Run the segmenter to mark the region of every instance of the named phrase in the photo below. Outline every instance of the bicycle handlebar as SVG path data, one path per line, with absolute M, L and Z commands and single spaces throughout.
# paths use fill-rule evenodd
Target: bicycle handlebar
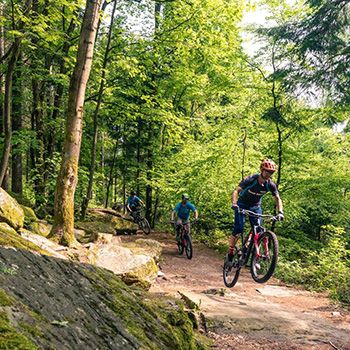
M 277 217 L 273 215 L 269 214 L 262 214 L 256 213 L 247 209 L 243 209 L 237 206 L 237 210 L 244 215 L 245 215 L 262 218 L 267 218 L 272 220 L 273 221 L 278 221 Z

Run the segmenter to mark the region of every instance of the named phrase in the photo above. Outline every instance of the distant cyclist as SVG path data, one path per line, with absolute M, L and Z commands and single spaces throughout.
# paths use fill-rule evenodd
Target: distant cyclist
M 140 206 L 144 206 L 144 203 L 142 199 L 141 199 L 137 196 L 136 195 L 135 191 L 131 191 L 130 194 L 130 195 L 127 200 L 127 209 L 130 213 L 134 220 L 135 218 L 135 213 L 142 207 Z
M 177 216 L 177 220 L 175 224 L 176 232 L 176 238 L 178 241 L 179 237 L 179 231 L 181 224 L 186 224 L 188 228 L 188 232 L 190 232 L 190 224 L 189 219 L 191 210 L 194 214 L 194 219 L 197 220 L 198 218 L 198 212 L 196 208 L 193 204 L 189 202 L 189 196 L 187 193 L 183 193 L 185 194 L 182 194 L 182 201 L 177 204 L 172 212 L 171 217 L 171 221 L 174 222 L 175 216 Z
M 260 165 L 260 173 L 248 176 L 240 182 L 238 186 L 234 191 L 232 195 L 232 208 L 235 212 L 235 217 L 233 231 L 229 241 L 228 259 L 231 261 L 234 253 L 236 243 L 243 231 L 244 227 L 245 215 L 238 212 L 238 208 L 249 210 L 262 215 L 261 201 L 262 197 L 268 192 L 270 191 L 275 200 L 278 213 L 277 217 L 281 222 L 284 218 L 282 201 L 279 195 L 276 184 L 271 181 L 270 178 L 276 170 L 276 163 L 270 159 L 264 159 Z M 257 225 L 259 218 L 249 216 L 251 226 Z

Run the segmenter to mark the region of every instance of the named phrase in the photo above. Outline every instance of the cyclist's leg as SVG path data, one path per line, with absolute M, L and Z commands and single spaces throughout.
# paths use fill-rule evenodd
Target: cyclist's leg
M 254 216 L 249 216 L 249 220 L 252 228 L 253 230 L 254 226 L 261 226 L 263 225 L 262 218 L 252 217 Z M 253 206 L 249 208 L 247 208 L 251 211 L 258 214 L 262 214 L 262 208 L 259 206 Z
M 185 232 L 188 234 L 190 234 L 190 221 L 186 220 L 184 220 L 183 223 Z
M 177 218 L 175 225 L 176 237 L 176 241 L 179 242 L 180 240 L 180 229 L 182 224 L 182 220 L 179 218 Z
M 232 260 L 232 258 L 234 254 L 236 244 L 240 236 L 243 232 L 245 217 L 241 212 L 240 214 L 236 208 L 235 211 L 235 216 L 233 230 L 229 240 L 229 249 L 228 254 L 229 260 Z

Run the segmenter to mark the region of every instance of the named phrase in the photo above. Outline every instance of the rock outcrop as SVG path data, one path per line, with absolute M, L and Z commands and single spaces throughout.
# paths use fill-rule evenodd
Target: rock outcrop
M 86 264 L 79 264 L 51 257 L 36 255 L 28 251 L 8 249 L 0 247 L 0 342 L 3 349 L 115 349 L 204 349 L 196 339 L 192 323 L 179 301 L 164 299 L 146 293 L 139 289 L 128 287 L 117 277 L 112 272 Z
M 24 213 L 22 208 L 15 199 L 10 196 L 7 192 L 0 188 L 0 222 L 4 222 L 16 230 L 20 229 L 24 224 Z

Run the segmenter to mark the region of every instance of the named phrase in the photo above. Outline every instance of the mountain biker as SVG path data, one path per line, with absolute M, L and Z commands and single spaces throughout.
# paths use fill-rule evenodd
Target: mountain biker
M 144 206 L 144 203 L 142 199 L 141 199 L 137 196 L 136 195 L 135 191 L 131 191 L 130 194 L 130 195 L 127 200 L 127 209 L 130 213 L 130 214 L 134 220 L 135 218 L 135 213 L 139 210 L 141 206 Z
M 243 232 L 244 227 L 245 215 L 238 212 L 238 208 L 249 210 L 262 215 L 261 201 L 262 197 L 268 192 L 270 191 L 275 200 L 276 206 L 278 212 L 277 219 L 281 221 L 284 219 L 282 199 L 280 198 L 276 184 L 272 182 L 270 178 L 276 170 L 276 163 L 270 159 L 264 159 L 260 165 L 260 173 L 248 176 L 241 181 L 238 186 L 233 192 L 232 197 L 232 208 L 235 212 L 235 217 L 232 235 L 230 236 L 229 243 L 228 260 L 232 261 L 235 249 L 235 246 L 240 236 Z M 249 218 L 251 226 L 258 225 L 260 218 L 250 216 Z
M 188 233 L 190 233 L 190 224 L 189 219 L 191 210 L 194 214 L 194 220 L 196 221 L 198 218 L 198 212 L 196 208 L 193 204 L 189 202 L 189 196 L 187 193 L 183 193 L 185 194 L 182 194 L 182 201 L 176 204 L 176 205 L 171 215 L 171 222 L 174 222 L 175 216 L 176 215 L 177 216 L 177 220 L 175 224 L 176 234 L 176 240 L 178 241 L 180 237 L 179 236 L 179 235 L 181 224 L 186 225 Z

